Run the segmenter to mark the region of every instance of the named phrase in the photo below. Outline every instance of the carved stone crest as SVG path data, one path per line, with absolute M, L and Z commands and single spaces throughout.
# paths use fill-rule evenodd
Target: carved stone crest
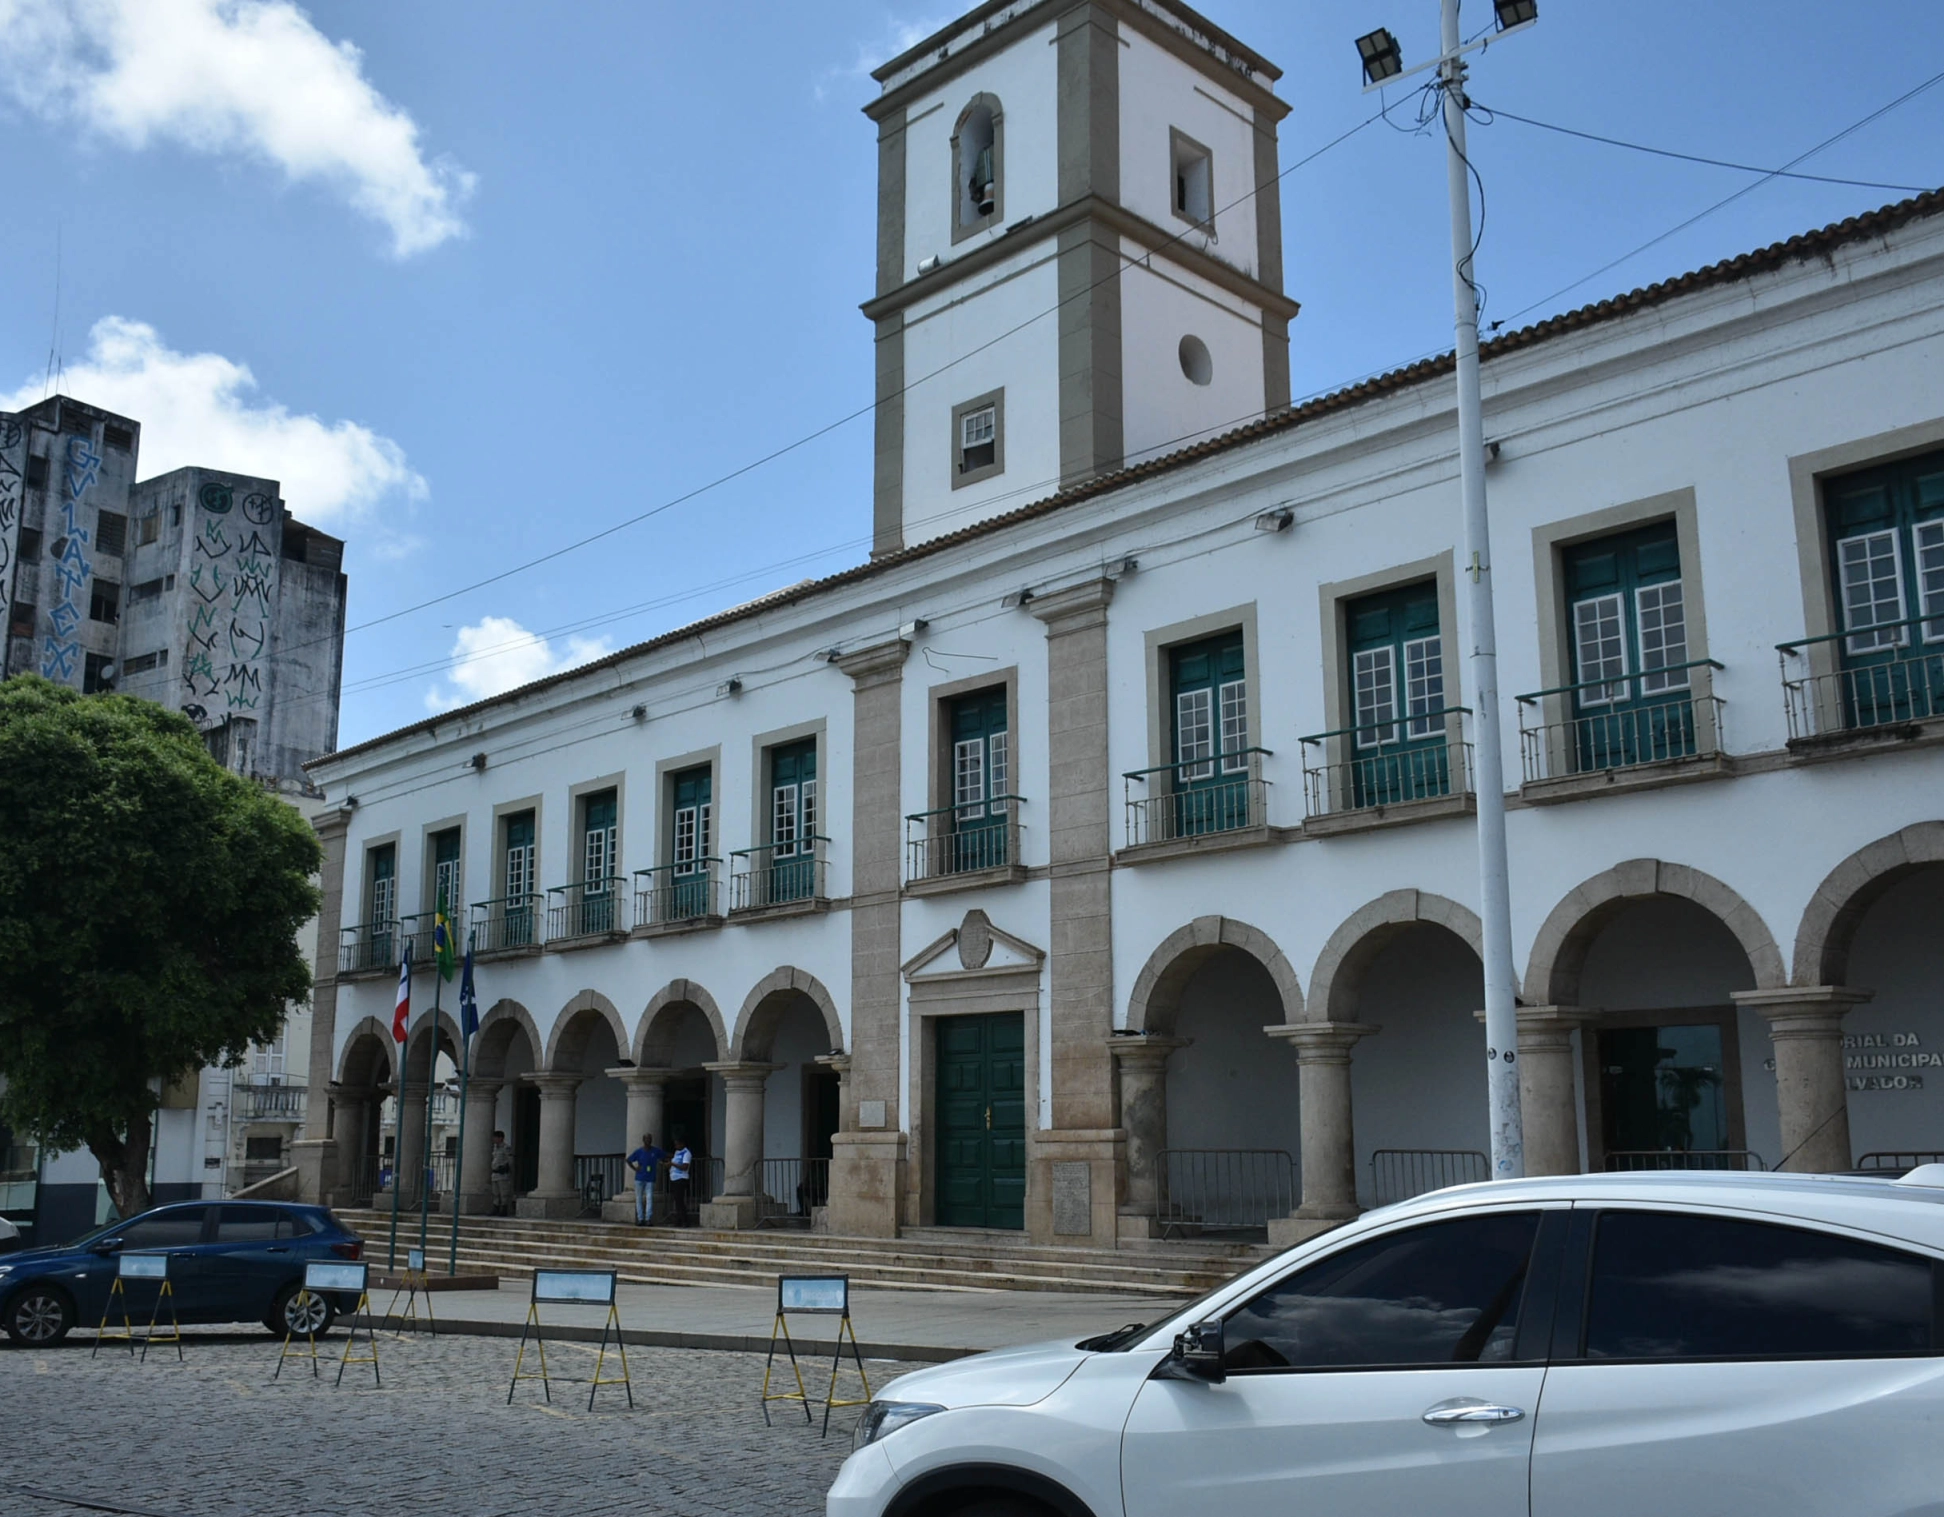
M 993 945 L 992 926 L 983 910 L 974 909 L 967 913 L 957 933 L 957 948 L 961 966 L 969 971 L 984 968 L 990 957 Z

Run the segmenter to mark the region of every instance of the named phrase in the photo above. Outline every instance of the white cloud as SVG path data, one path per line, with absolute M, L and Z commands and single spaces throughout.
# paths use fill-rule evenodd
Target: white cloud
M 849 64 L 828 68 L 813 87 L 814 97 L 822 103 L 838 88 L 869 79 L 871 72 L 944 27 L 961 12 L 947 10 L 912 21 L 900 21 L 888 16 L 879 34 L 856 44 L 853 57 Z
M 610 639 L 571 636 L 559 647 L 508 617 L 488 616 L 460 628 L 452 649 L 453 664 L 446 677 L 451 688 L 443 690 L 435 686 L 425 696 L 426 708 L 435 714 L 497 695 L 612 652 Z
M 60 389 L 76 398 L 132 418 L 143 425 L 140 460 L 143 478 L 191 464 L 277 479 L 293 512 L 310 524 L 328 528 L 344 527 L 390 497 L 422 498 L 428 489 L 397 443 L 355 422 L 294 414 L 281 404 L 254 398 L 255 379 L 248 367 L 215 353 L 185 354 L 168 348 L 152 325 L 111 315 L 93 325 L 85 359 L 64 369 Z M 44 398 L 44 376 L 33 376 L 11 395 L 0 395 L 0 410 L 19 410 Z
M 203 154 L 241 156 L 274 165 L 293 181 L 320 181 L 334 186 L 357 210 L 388 227 L 397 257 L 422 252 L 466 230 L 456 208 L 473 189 L 475 177 L 452 163 L 426 158 L 415 121 L 363 77 L 361 52 L 349 42 L 331 43 L 292 0 L 0 0 L 0 85 L 22 104 L 50 121 L 78 123 L 133 150 L 164 140 Z

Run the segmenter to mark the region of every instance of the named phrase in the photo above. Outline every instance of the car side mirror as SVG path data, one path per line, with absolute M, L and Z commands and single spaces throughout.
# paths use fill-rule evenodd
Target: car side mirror
M 1226 1380 L 1224 1323 L 1219 1319 L 1211 1319 L 1194 1325 L 1176 1335 L 1171 1353 L 1155 1371 L 1157 1377 L 1190 1380 L 1213 1384 L 1221 1384 Z
M 99 1254 L 109 1254 L 119 1252 L 123 1246 L 123 1239 L 119 1237 L 112 1237 L 103 1240 L 94 1245 L 92 1251 Z

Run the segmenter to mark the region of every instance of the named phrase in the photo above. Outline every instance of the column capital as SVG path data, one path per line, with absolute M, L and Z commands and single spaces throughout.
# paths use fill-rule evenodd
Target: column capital
M 1024 609 L 1047 625 L 1049 637 L 1104 624 L 1107 610 L 1115 589 L 1115 581 L 1102 576 L 1073 586 L 1036 596 L 1025 602 Z
M 720 1076 L 729 1090 L 748 1089 L 752 1088 L 760 1090 L 769 1075 L 785 1067 L 783 1064 L 745 1061 L 739 1061 L 704 1063 L 701 1067 L 706 1071 Z
M 911 643 L 901 638 L 894 638 L 887 641 L 839 654 L 832 662 L 861 688 L 892 681 L 901 677 L 902 667 L 910 651 Z
M 581 1073 L 547 1072 L 531 1072 L 522 1075 L 521 1080 L 538 1088 L 543 1100 L 558 1100 L 571 1097 L 588 1076 Z
M 489 1097 L 497 1099 L 498 1094 L 507 1082 L 501 1079 L 485 1078 L 474 1076 L 468 1076 L 465 1082 L 466 1100 L 484 1100 Z
M 1194 1040 L 1169 1036 L 1124 1032 L 1117 1032 L 1109 1036 L 1106 1041 L 1109 1050 L 1123 1066 L 1139 1069 L 1161 1068 L 1174 1051 L 1190 1045 Z
M 602 1071 L 607 1076 L 618 1080 L 631 1092 L 664 1086 L 676 1074 L 672 1068 L 661 1066 L 645 1066 L 634 1065 L 611 1068 Z
M 1841 1037 L 1842 1021 L 1849 1011 L 1873 998 L 1874 991 L 1841 986 L 1804 986 L 1730 993 L 1737 1006 L 1755 1010 L 1768 1021 L 1772 1040 L 1795 1038 L 1830 1039 Z
M 1338 1021 L 1312 1021 L 1269 1025 L 1263 1029 L 1269 1037 L 1290 1042 L 1300 1063 L 1349 1063 L 1353 1045 L 1363 1037 L 1380 1033 L 1380 1025 Z
M 1600 1014 L 1596 1009 L 1559 1004 L 1532 1006 L 1521 1005 L 1516 1008 L 1516 1025 L 1519 1050 L 1568 1046 L 1574 1030 L 1597 1023 Z M 1482 1008 L 1472 1013 L 1476 1021 L 1483 1024 L 1487 1015 Z
M 841 1077 L 849 1075 L 852 1065 L 852 1055 L 846 1052 L 835 1051 L 830 1053 L 814 1056 L 813 1063 L 838 1073 Z
M 326 1098 L 339 1106 L 363 1104 L 382 1098 L 382 1088 L 369 1086 L 347 1086 L 332 1082 L 325 1087 Z

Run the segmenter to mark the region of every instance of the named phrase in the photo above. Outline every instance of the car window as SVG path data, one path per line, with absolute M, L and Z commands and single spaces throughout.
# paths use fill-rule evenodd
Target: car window
M 288 1240 L 296 1235 L 289 1215 L 271 1207 L 251 1206 L 224 1206 L 218 1220 L 217 1242 L 236 1243 Z
M 130 1250 L 177 1247 L 200 1243 L 206 1207 L 197 1206 L 174 1209 L 136 1220 L 123 1229 L 120 1235 L 124 1248 Z
M 1595 1236 L 1584 1351 L 1590 1359 L 1753 1359 L 1826 1356 L 1859 1357 L 1932 1352 L 1935 1293 L 1931 1260 L 1832 1234 L 1779 1225 L 1695 1214 L 1611 1210 L 1600 1215 Z
M 1526 1275 L 1540 1216 L 1536 1211 L 1460 1218 L 1411 1228 L 1344 1249 L 1278 1282 L 1229 1316 L 1225 1323 L 1225 1365 L 1231 1372 L 1264 1369 L 1316 1369 L 1506 1361 L 1511 1358 Z

